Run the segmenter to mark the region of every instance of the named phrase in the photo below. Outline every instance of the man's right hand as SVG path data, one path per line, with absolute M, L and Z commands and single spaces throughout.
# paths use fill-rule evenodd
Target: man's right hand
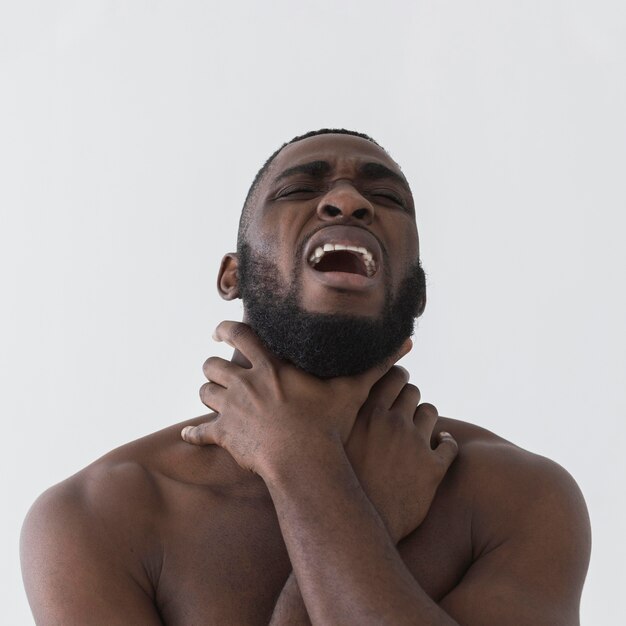
M 216 444 L 226 449 L 241 466 L 258 474 L 266 480 L 283 472 L 289 473 L 300 467 L 305 454 L 309 452 L 312 460 L 321 458 L 325 451 L 336 460 L 345 459 L 343 445 L 347 440 L 359 410 L 374 385 L 410 348 L 409 340 L 393 355 L 383 363 L 359 375 L 322 380 L 272 355 L 247 324 L 229 321 L 221 323 L 216 330 L 215 338 L 226 342 L 241 353 L 252 365 L 247 368 L 214 356 L 205 362 L 204 371 L 209 381 L 201 389 L 201 398 L 204 404 L 215 411 L 210 420 L 197 426 L 185 427 L 180 435 L 189 443 L 199 445 Z
M 431 404 L 420 404 L 420 391 L 408 382 L 408 373 L 403 368 L 395 366 L 373 386 L 368 398 L 361 408 L 346 446 L 348 457 L 365 492 L 385 523 L 392 538 L 396 543 L 417 528 L 426 516 L 439 485 L 458 452 L 457 443 L 448 432 L 439 432 L 436 437 L 438 444 L 435 449 L 431 449 L 431 438 L 438 416 L 437 409 Z

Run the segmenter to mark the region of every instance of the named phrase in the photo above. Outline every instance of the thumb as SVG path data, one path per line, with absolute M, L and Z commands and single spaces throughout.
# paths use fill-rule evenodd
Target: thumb
M 446 465 L 446 472 L 456 457 L 459 449 L 456 441 L 450 433 L 442 430 L 437 436 L 438 445 L 435 449 L 435 451 L 444 461 Z
M 358 374 L 359 381 L 369 389 L 390 370 L 392 366 L 410 351 L 413 346 L 411 339 L 407 338 L 399 349 L 385 360 L 359 375 Z
M 217 418 L 219 414 L 215 413 L 210 416 L 210 420 L 195 426 L 189 425 L 184 427 L 181 432 L 181 436 L 184 441 L 188 443 L 201 446 L 206 445 L 215 444 L 219 445 L 217 429 Z

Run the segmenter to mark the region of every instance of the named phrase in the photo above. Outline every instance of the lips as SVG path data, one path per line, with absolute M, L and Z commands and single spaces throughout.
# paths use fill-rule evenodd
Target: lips
M 340 279 L 340 276 L 330 276 L 336 274 L 344 274 L 343 279 L 348 279 L 348 274 L 353 276 L 352 282 L 359 277 L 369 282 L 379 271 L 382 253 L 377 239 L 368 231 L 360 227 L 346 226 L 329 226 L 318 231 L 310 240 L 305 249 L 305 257 L 309 266 L 318 274 L 327 274 L 326 278 Z
M 348 245 L 327 243 L 322 246 L 317 247 L 312 255 L 308 259 L 309 264 L 317 271 L 325 272 L 334 271 L 354 273 L 369 277 L 373 276 L 376 271 L 376 265 L 373 259 L 373 255 L 367 248 L 353 245 Z

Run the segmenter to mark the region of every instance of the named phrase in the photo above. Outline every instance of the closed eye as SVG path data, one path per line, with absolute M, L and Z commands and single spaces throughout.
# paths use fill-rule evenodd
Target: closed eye
M 370 196 L 377 198 L 382 198 L 390 201 L 406 209 L 406 203 L 403 198 L 396 194 L 392 192 L 386 190 L 382 191 L 377 190 L 370 192 Z
M 318 190 L 313 187 L 301 186 L 292 186 L 281 190 L 276 194 L 275 198 L 278 199 L 286 197 L 291 197 L 299 194 L 306 195 L 315 194 Z

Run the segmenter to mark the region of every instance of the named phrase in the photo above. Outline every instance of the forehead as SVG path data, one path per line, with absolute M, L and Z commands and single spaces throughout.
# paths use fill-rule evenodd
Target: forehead
M 314 161 L 328 161 L 332 167 L 337 168 L 341 166 L 357 166 L 366 162 L 380 163 L 404 177 L 399 167 L 383 149 L 370 141 L 356 136 L 328 133 L 330 134 L 319 135 L 298 141 L 283 148 L 272 163 L 270 170 L 270 176 L 293 166 Z

